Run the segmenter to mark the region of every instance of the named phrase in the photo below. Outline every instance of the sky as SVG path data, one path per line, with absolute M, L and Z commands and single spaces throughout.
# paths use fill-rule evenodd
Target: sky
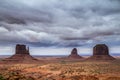
M 14 54 L 15 45 L 18 44 L 25 44 L 30 47 L 30 51 L 32 55 L 69 55 L 72 49 L 72 48 L 76 47 L 78 49 L 78 53 L 81 55 L 89 54 L 92 55 L 92 48 L 97 44 L 105 44 L 109 46 L 110 52 L 111 53 L 118 53 L 120 54 L 120 6 L 120 0 L 0 0 L 0 55 L 10 55 Z

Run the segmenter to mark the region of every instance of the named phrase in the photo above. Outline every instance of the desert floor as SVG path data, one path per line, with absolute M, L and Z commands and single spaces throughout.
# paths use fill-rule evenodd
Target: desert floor
M 6 64 L 0 63 L 0 80 L 120 80 L 120 57 L 117 57 L 117 60 L 109 61 L 89 61 L 78 59 L 71 59 L 59 58 L 51 57 L 53 58 L 48 57 L 44 58 L 39 58 L 38 57 L 39 61 L 38 63 L 8 63 Z

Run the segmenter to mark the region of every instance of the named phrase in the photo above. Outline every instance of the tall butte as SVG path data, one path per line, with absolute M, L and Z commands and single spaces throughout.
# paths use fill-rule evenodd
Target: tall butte
M 78 59 L 83 57 L 79 56 L 76 48 L 72 48 L 74 49 L 72 50 L 70 56 L 69 54 L 68 58 L 73 58 Z
M 112 58 L 114 57 L 110 56 L 109 52 L 109 49 L 107 45 L 103 44 L 98 44 L 94 46 L 93 49 L 93 56 L 89 57 L 88 60 L 114 60 L 116 58 Z
M 4 61 L 8 61 L 11 62 L 9 61 L 16 62 L 21 62 L 30 63 L 38 60 L 34 58 L 30 55 L 29 51 L 29 47 L 27 48 L 26 49 L 26 45 L 22 44 L 18 44 L 16 45 L 15 54 L 14 55 L 10 57 L 5 59 Z

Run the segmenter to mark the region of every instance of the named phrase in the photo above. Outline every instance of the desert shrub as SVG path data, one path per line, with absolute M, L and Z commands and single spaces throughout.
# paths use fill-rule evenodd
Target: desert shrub
M 5 79 L 0 79 L 1 80 L 36 80 L 34 78 L 30 77 L 26 77 L 25 75 L 21 74 L 21 71 L 19 70 L 12 70 L 10 71 L 4 75 L 5 77 Z
M 64 64 L 65 64 L 67 63 L 63 60 L 59 63 Z
M 70 79 L 73 80 L 83 80 L 83 76 L 79 76 L 75 75 L 76 76 L 71 76 Z
M 63 74 L 60 74 L 59 77 L 63 78 L 67 77 Z
M 25 80 L 35 80 L 33 77 L 29 77 Z
M 120 77 L 107 77 L 109 78 L 105 79 L 106 80 L 120 80 Z
M 55 79 L 50 77 L 45 79 L 43 80 L 57 80 Z
M 100 80 L 98 78 L 94 76 L 90 76 L 80 75 L 74 75 L 76 76 L 71 76 L 70 79 L 73 80 Z
M 100 79 L 94 76 L 85 76 L 85 80 L 98 80 Z
M 0 76 L 0 80 L 5 80 L 3 76 L 1 74 Z

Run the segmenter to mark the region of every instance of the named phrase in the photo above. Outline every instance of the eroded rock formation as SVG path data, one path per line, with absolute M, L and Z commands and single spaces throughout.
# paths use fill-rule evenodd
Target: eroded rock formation
M 70 55 L 67 57 L 72 58 L 82 58 L 82 57 L 78 55 L 77 50 L 76 48 L 72 48 L 74 49 L 72 50 Z
M 26 45 L 22 45 L 18 44 L 17 43 L 16 48 L 15 54 L 28 54 L 29 56 L 29 46 L 28 49 L 26 49 Z
M 114 60 L 116 58 L 113 58 L 113 57 L 109 55 L 109 49 L 107 45 L 103 44 L 97 44 L 97 45 L 93 47 L 93 56 L 92 56 L 87 59 L 96 60 Z
M 21 44 L 17 44 L 16 46 L 15 53 L 14 55 L 4 60 L 4 61 L 8 61 L 11 62 L 9 61 L 16 62 L 28 62 L 30 63 L 36 61 L 38 60 L 34 58 L 30 55 L 29 51 L 29 47 L 27 48 L 26 49 L 26 45 Z
M 109 51 L 107 45 L 103 44 L 97 44 L 93 49 L 93 55 L 109 55 Z

